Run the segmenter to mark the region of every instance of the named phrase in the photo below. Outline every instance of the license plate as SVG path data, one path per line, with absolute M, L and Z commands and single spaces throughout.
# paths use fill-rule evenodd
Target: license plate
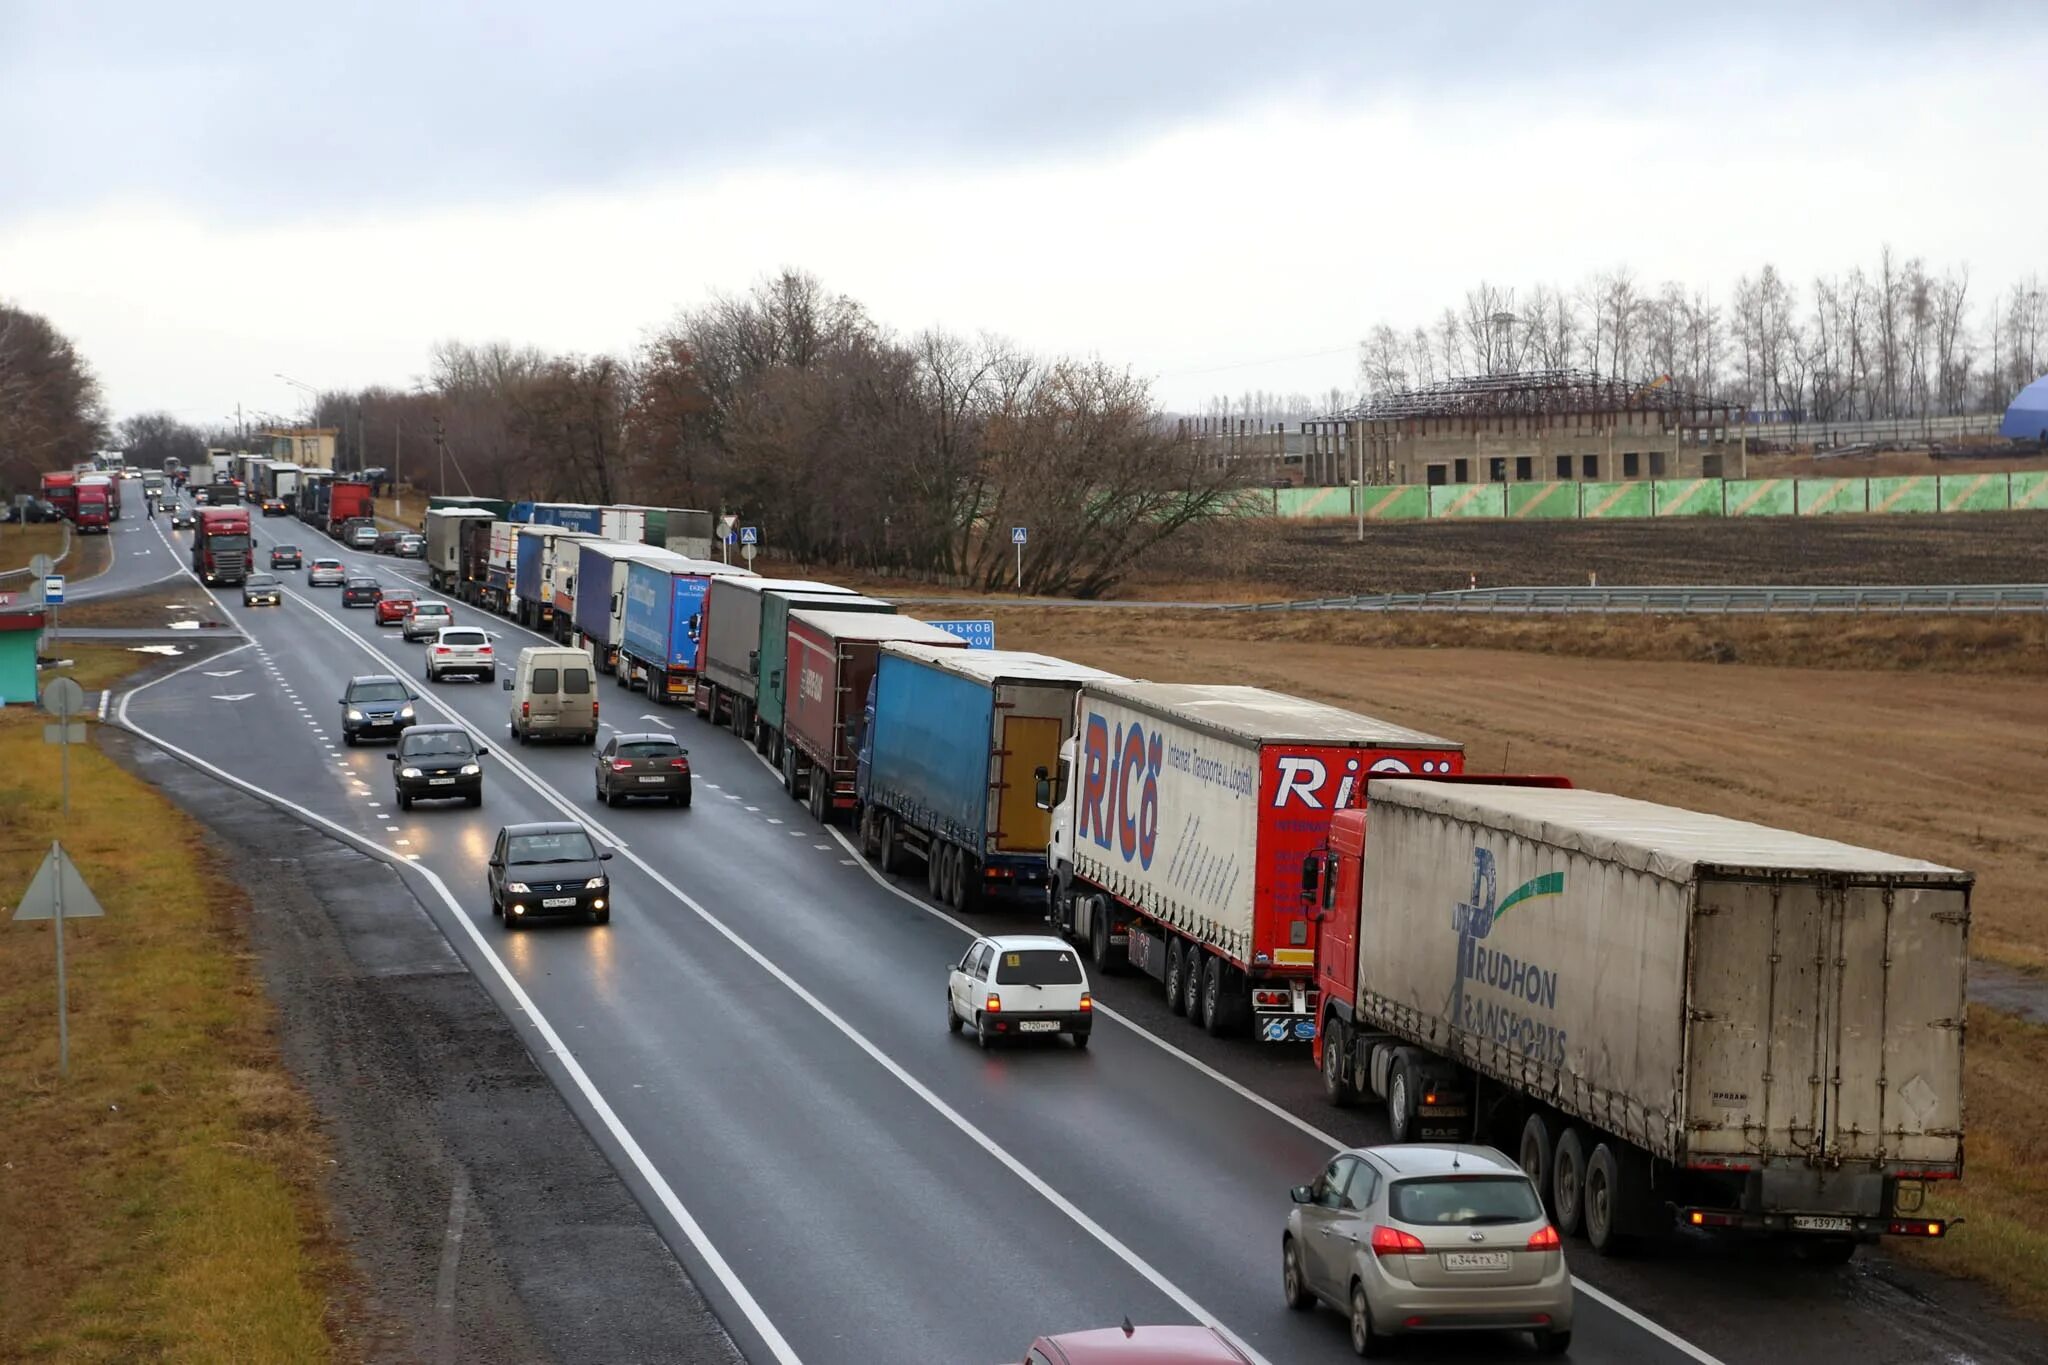
M 1499 1270 L 1508 1268 L 1511 1254 L 1503 1250 L 1482 1252 L 1451 1252 L 1442 1254 L 1443 1268 L 1448 1271 L 1470 1271 Z
M 1830 1232 L 1848 1232 L 1853 1230 L 1853 1220 L 1847 1217 L 1831 1216 L 1794 1216 L 1791 1221 L 1794 1228 L 1798 1230 Z
M 638 778 L 639 782 L 645 784 L 658 784 L 664 782 L 665 778 L 659 775 L 653 776 L 642 776 Z
M 1032 1032 L 1036 1033 L 1057 1032 L 1060 1024 L 1056 1021 L 1045 1020 L 1047 1021 L 1021 1021 L 1019 1026 L 1020 1032 Z
M 434 777 L 429 779 L 429 785 L 453 785 L 456 779 L 452 777 Z
M 576 897 L 556 897 L 543 899 L 541 903 L 544 908 L 562 908 L 576 905 Z

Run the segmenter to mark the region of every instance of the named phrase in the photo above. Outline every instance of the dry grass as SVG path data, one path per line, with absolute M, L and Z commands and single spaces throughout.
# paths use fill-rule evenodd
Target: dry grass
M 0 1183 L 0 1227 L 10 1230 L 0 1262 L 0 1358 L 69 1361 L 321 1361 L 331 1356 L 325 1287 L 349 1273 L 329 1234 L 318 1188 L 326 1152 L 311 1109 L 281 1069 L 270 1033 L 270 1009 L 250 965 L 240 923 L 248 911 L 241 893 L 203 854 L 199 828 L 150 787 L 128 775 L 90 745 L 72 749 L 73 808 L 63 841 L 106 910 L 106 918 L 66 924 L 71 992 L 72 1076 L 58 1080 L 50 925 L 0 925 L 0 1108 L 9 1168 Z M 57 828 L 57 751 L 41 742 L 39 718 L 13 708 L 0 717 L 0 886 L 24 887 Z
M 165 657 L 154 653 L 139 652 L 132 646 L 113 644 L 81 644 L 61 645 L 60 654 L 71 661 L 68 665 L 43 670 L 39 686 L 56 676 L 72 677 L 88 692 L 105 691 L 139 668 Z
M 23 525 L 0 525 L 0 573 L 26 568 L 35 555 L 46 554 L 55 559 L 65 551 L 65 527 L 54 522 Z M 74 583 L 102 573 L 111 561 L 112 535 L 75 536 L 71 537 L 69 557 L 60 563 L 57 570 Z M 18 590 L 20 583 L 18 579 L 10 583 L 0 583 L 0 590 Z
M 1911 451 L 1881 450 L 1864 455 L 1821 457 L 1811 454 L 1749 455 L 1747 470 L 1750 478 L 1848 478 L 1926 475 L 1968 475 L 2039 470 L 2048 464 L 2048 457 L 2037 449 L 2017 451 L 2002 442 L 1986 442 L 1981 457 L 1936 459 L 1926 450 Z
M 220 616 L 209 597 L 194 582 L 182 581 L 173 585 L 149 591 L 93 599 L 61 607 L 60 629 L 65 626 L 104 628 L 138 627 L 161 628 L 183 620 L 219 620 Z

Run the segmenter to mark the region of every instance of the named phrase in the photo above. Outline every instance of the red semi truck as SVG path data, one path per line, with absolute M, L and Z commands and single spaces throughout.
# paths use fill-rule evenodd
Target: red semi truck
M 1317 1023 L 1315 926 L 1299 894 L 1303 861 L 1323 847 L 1332 813 L 1363 803 L 1368 773 L 1455 774 L 1464 768 L 1461 744 L 1328 705 L 1244 685 L 1086 683 L 1077 693 L 1073 737 L 1062 748 L 1057 775 L 1039 771 L 1038 804 L 1054 812 L 1051 835 L 1052 921 L 1063 935 L 1089 948 L 1099 970 L 1134 966 L 1164 983 L 1169 1007 L 1219 1036 L 1251 1030 L 1262 1042 L 1308 1041 Z
M 103 493 L 106 511 L 106 517 L 109 522 L 119 520 L 121 512 L 120 479 L 103 474 L 85 473 L 78 475 L 75 486 L 82 495 L 88 489 L 99 488 Z
M 327 530 L 330 535 L 338 534 L 344 524 L 354 518 L 374 518 L 373 486 L 367 482 L 336 480 L 329 483 L 327 511 Z
M 41 497 L 56 507 L 64 517 L 75 520 L 77 509 L 76 486 L 76 474 L 72 472 L 53 472 L 43 474 L 41 478 Z
M 193 545 L 193 570 L 206 583 L 241 584 L 247 576 L 254 555 L 249 512 L 243 507 L 204 507 L 198 510 Z
M 114 514 L 108 490 L 103 484 L 83 480 L 72 489 L 73 496 L 72 519 L 80 532 L 96 531 L 102 534 L 108 533 Z

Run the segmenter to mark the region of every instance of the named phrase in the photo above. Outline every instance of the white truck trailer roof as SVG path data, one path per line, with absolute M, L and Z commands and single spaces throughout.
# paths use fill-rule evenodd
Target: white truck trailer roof
M 987 684 L 1040 681 L 1086 683 L 1122 681 L 1120 676 L 1060 658 L 1023 651 L 958 649 L 940 646 L 891 641 L 882 646 L 886 651 Z
M 1091 686 L 1089 691 L 1140 709 L 1169 715 L 1189 727 L 1252 743 L 1368 744 L 1385 747 L 1462 749 L 1458 742 L 1321 702 L 1247 685 L 1184 683 L 1125 682 Z

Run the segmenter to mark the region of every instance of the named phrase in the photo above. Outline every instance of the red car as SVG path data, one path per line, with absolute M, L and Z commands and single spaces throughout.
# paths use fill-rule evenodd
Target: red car
M 1133 1327 L 1127 1320 L 1121 1327 L 1080 1331 L 1036 1339 L 1024 1360 L 1025 1365 L 1248 1365 L 1248 1358 L 1210 1327 L 1189 1325 Z
M 410 590 L 398 589 L 385 589 L 375 605 L 377 625 L 402 624 L 413 610 L 416 602 L 415 596 Z

